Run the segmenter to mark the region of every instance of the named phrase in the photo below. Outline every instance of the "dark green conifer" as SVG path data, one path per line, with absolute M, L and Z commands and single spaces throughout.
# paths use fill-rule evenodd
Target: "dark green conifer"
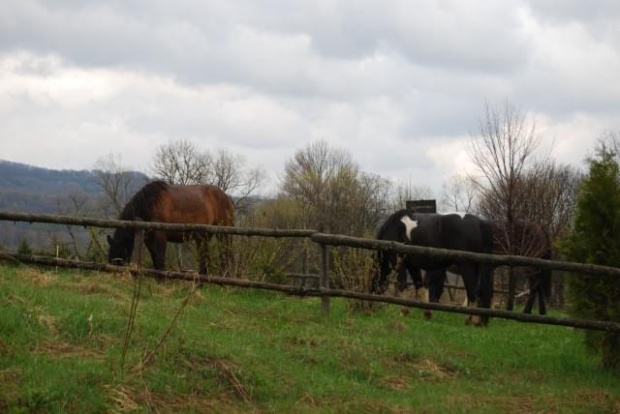
M 560 248 L 568 260 L 586 263 L 616 267 L 620 267 L 620 170 L 614 154 L 603 145 L 597 152 L 597 155 L 589 160 L 589 174 L 581 185 L 573 230 L 562 242 Z M 568 292 L 571 304 L 570 310 L 573 316 L 586 319 L 620 322 L 620 277 L 576 274 L 568 277 Z M 620 371 L 620 333 L 587 331 L 585 336 L 587 345 L 593 351 L 601 355 L 601 364 L 606 369 Z

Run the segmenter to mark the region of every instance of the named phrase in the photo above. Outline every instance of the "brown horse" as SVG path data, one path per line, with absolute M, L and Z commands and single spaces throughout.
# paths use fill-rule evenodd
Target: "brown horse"
M 180 223 L 233 226 L 234 206 L 229 197 L 218 187 L 211 185 L 170 185 L 162 181 L 153 181 L 141 188 L 126 205 L 119 219 L 124 220 L 139 220 L 151 222 Z M 154 267 L 161 270 L 165 269 L 166 242 L 183 243 L 189 240 L 196 240 L 199 260 L 199 273 L 207 274 L 208 242 L 212 235 L 200 232 L 170 232 L 155 230 L 145 232 L 145 244 L 151 255 Z M 130 261 L 134 246 L 134 229 L 116 229 L 112 238 L 108 235 L 109 250 L 108 259 L 110 263 L 126 264 Z M 222 274 L 226 274 L 230 263 L 231 240 L 229 235 L 218 234 L 218 239 L 223 242 L 222 253 Z

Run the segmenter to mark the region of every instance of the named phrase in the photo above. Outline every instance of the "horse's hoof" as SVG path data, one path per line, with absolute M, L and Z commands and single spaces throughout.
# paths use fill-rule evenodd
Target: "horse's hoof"
M 425 310 L 424 313 L 424 318 L 427 320 L 431 320 L 432 318 L 432 312 L 429 310 Z

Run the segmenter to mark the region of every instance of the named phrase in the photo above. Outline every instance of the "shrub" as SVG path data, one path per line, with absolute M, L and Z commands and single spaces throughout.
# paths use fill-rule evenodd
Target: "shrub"
M 584 263 L 620 267 L 620 173 L 618 164 L 613 155 L 604 146 L 598 150 L 597 156 L 589 160 L 589 172 L 580 189 L 573 231 L 561 242 L 560 249 L 567 259 Z M 570 311 L 575 317 L 606 321 L 620 321 L 620 278 L 611 276 L 598 276 L 575 274 L 568 278 L 568 292 L 572 305 Z M 620 371 L 620 334 L 612 332 L 602 332 L 586 331 L 586 344 L 592 350 L 601 355 L 601 364 L 606 369 Z
M 32 254 L 32 250 L 27 240 L 26 239 L 22 239 L 19 245 L 17 253 L 19 254 L 30 255 Z

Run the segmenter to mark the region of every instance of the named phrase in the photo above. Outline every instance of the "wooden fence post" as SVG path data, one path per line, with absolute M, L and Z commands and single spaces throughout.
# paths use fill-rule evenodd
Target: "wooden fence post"
M 136 229 L 134 233 L 134 246 L 133 251 L 131 259 L 130 257 L 131 262 L 136 264 L 138 268 L 141 268 L 143 256 L 144 242 L 144 229 Z
M 328 259 L 328 253 L 326 244 L 320 244 L 321 248 L 321 264 L 320 285 L 320 289 L 329 289 Z M 322 315 L 328 315 L 330 310 L 330 296 L 323 295 L 325 296 L 321 296 L 322 310 Z

